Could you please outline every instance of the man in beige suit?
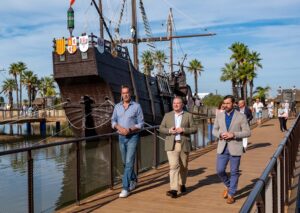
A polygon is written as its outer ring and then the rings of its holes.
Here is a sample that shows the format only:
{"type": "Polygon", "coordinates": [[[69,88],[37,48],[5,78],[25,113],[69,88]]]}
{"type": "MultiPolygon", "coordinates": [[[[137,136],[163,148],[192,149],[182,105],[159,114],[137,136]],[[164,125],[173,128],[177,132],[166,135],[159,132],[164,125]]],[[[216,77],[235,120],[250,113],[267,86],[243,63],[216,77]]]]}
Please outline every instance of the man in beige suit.
{"type": "Polygon", "coordinates": [[[173,111],[165,114],[165,115],[159,129],[160,132],[167,135],[165,142],[165,150],[167,154],[170,167],[170,190],[166,193],[173,198],[177,198],[177,194],[179,187],[181,192],[186,192],[186,188],[185,186],[187,177],[188,167],[188,157],[191,147],[190,134],[196,133],[197,129],[193,121],[192,114],[187,112],[183,111],[183,101],[181,97],[175,97],[173,101],[173,111]]]}
{"type": "Polygon", "coordinates": [[[233,109],[234,97],[230,95],[224,97],[223,102],[225,112],[217,114],[215,119],[213,131],[213,135],[218,138],[219,138],[217,150],[217,164],[216,169],[218,175],[226,187],[223,193],[224,199],[227,199],[227,203],[231,204],[235,202],[234,196],[237,190],[237,187],[239,175],[239,168],[241,156],[243,153],[243,146],[242,142],[243,138],[249,137],[251,133],[247,120],[245,115],[233,109]],[[230,160],[230,177],[227,176],[226,169],[227,165],[230,160]]]}

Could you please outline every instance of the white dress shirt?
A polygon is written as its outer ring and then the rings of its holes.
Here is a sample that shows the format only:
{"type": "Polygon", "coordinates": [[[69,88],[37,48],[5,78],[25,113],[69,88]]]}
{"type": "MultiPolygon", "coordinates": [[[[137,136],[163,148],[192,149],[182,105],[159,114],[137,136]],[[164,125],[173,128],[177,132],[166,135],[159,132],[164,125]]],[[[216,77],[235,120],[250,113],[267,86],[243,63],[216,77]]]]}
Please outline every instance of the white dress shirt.
{"type": "MultiPolygon", "coordinates": [[[[181,111],[181,112],[177,114],[175,112],[175,128],[180,128],[181,126],[182,119],[183,115],[183,111],[181,111]]],[[[175,136],[175,140],[181,140],[181,138],[180,134],[176,134],[175,136]]]]}

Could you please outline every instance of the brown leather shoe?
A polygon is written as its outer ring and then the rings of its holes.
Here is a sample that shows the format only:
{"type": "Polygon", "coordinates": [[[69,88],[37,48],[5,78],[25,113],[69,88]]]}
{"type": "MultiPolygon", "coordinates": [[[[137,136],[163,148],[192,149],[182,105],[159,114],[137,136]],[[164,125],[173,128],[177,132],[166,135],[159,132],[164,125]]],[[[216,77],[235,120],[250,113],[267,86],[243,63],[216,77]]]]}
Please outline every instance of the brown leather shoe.
{"type": "Polygon", "coordinates": [[[229,195],[228,196],[226,202],[228,204],[233,204],[235,201],[234,197],[229,195]]]}
{"type": "Polygon", "coordinates": [[[229,190],[228,188],[224,190],[223,194],[223,198],[226,199],[228,198],[228,194],[229,190]]]}

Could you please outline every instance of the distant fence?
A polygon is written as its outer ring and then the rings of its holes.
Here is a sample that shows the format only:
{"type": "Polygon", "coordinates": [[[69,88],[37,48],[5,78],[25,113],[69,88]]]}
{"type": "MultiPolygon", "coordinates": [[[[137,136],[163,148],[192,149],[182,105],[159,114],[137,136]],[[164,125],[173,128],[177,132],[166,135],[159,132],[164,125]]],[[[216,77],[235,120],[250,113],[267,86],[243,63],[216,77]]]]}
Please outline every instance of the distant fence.
{"type": "Polygon", "coordinates": [[[278,147],[259,179],[256,183],[253,189],[245,202],[240,210],[241,213],[256,212],[262,213],[277,212],[285,212],[285,207],[289,206],[289,193],[292,188],[292,180],[295,169],[295,163],[299,145],[300,133],[300,113],[295,122],[281,143],[278,147]]]}
{"type": "Polygon", "coordinates": [[[13,110],[7,110],[1,109],[0,112],[0,120],[10,119],[13,118],[17,118],[18,116],[24,118],[28,118],[33,117],[37,118],[46,117],[65,117],[65,111],[62,109],[56,110],[58,109],[44,110],[31,111],[13,110]]]}

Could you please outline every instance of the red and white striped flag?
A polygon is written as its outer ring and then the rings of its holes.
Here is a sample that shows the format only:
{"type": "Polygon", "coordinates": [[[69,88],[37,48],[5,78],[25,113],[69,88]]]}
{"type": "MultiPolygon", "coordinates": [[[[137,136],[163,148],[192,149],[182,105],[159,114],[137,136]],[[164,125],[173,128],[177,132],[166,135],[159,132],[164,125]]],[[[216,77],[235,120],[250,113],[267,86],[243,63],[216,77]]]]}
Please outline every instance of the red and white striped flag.
{"type": "Polygon", "coordinates": [[[72,6],[74,4],[75,0],[70,0],[70,6],[72,6]]]}

